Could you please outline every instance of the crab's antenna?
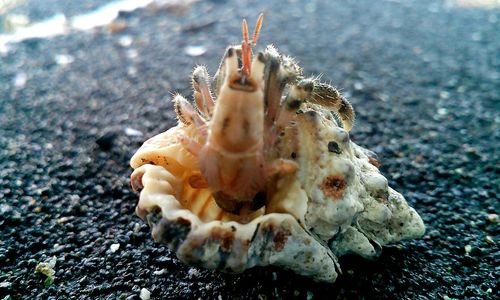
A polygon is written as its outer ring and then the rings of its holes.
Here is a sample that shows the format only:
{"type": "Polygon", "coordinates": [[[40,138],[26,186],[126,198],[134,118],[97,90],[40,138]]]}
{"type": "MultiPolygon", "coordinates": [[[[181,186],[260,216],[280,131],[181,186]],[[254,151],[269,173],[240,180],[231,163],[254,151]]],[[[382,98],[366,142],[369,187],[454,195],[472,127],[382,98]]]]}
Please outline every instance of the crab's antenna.
{"type": "Polygon", "coordinates": [[[252,41],[252,45],[255,46],[259,37],[261,26],[262,28],[263,17],[264,17],[263,13],[261,13],[258,18],[255,29],[253,35],[252,41]]]}
{"type": "Polygon", "coordinates": [[[249,43],[248,27],[246,19],[243,19],[242,24],[242,32],[244,40],[245,43],[249,43]]]}
{"type": "Polygon", "coordinates": [[[242,70],[244,75],[248,76],[250,75],[251,55],[251,45],[249,41],[248,28],[247,22],[243,18],[242,27],[243,40],[242,45],[242,70]]]}

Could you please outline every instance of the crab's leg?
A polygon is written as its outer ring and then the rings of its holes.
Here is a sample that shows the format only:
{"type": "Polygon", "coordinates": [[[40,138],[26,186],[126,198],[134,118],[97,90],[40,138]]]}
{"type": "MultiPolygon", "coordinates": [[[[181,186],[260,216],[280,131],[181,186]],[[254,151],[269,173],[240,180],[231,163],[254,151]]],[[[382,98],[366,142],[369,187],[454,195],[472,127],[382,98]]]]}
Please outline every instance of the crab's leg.
{"type": "Polygon", "coordinates": [[[329,84],[317,82],[315,79],[310,78],[306,79],[303,79],[302,82],[312,82],[314,86],[311,94],[306,100],[309,102],[323,106],[326,108],[331,109],[336,113],[337,113],[341,120],[346,131],[350,131],[353,126],[355,118],[355,113],[353,109],[351,104],[342,96],[338,90],[329,84]]]}
{"type": "Polygon", "coordinates": [[[192,83],[194,91],[194,96],[195,102],[199,111],[208,119],[212,116],[214,104],[214,101],[209,88],[209,76],[206,67],[202,66],[197,66],[193,72],[192,77],[192,83]]]}
{"type": "Polygon", "coordinates": [[[298,168],[298,164],[295,162],[291,160],[283,159],[276,159],[269,164],[265,170],[266,174],[264,175],[268,178],[269,178],[275,175],[280,174],[284,175],[294,173],[298,168]]]}
{"type": "Polygon", "coordinates": [[[221,88],[225,80],[226,74],[226,60],[227,54],[229,50],[237,52],[236,53],[237,57],[241,57],[242,52],[241,47],[241,45],[232,45],[234,46],[230,46],[226,49],[225,54],[222,59],[219,65],[219,67],[216,73],[215,73],[213,82],[212,86],[212,90],[213,90],[215,95],[219,95],[220,91],[221,88]]]}
{"type": "Polygon", "coordinates": [[[180,122],[184,123],[185,125],[189,125],[194,123],[196,127],[201,127],[205,125],[205,122],[192,105],[189,101],[179,94],[176,94],[173,99],[174,105],[174,109],[180,122]]]}
{"type": "Polygon", "coordinates": [[[266,115],[265,124],[267,129],[271,128],[274,123],[276,116],[280,103],[281,98],[284,87],[279,77],[280,66],[281,62],[280,56],[276,49],[272,46],[268,46],[265,51],[266,65],[264,75],[265,86],[264,93],[264,101],[266,109],[266,115]]]}
{"type": "Polygon", "coordinates": [[[198,157],[201,150],[203,146],[197,142],[193,139],[183,134],[179,133],[177,135],[178,142],[179,141],[186,150],[195,156],[198,157]]]}
{"type": "MultiPolygon", "coordinates": [[[[199,133],[203,140],[205,140],[208,134],[207,127],[205,123],[187,100],[181,96],[177,95],[174,99],[175,103],[175,107],[178,117],[180,121],[187,125],[194,123],[199,133]]],[[[179,133],[177,136],[178,141],[182,144],[185,149],[195,156],[198,157],[202,147],[202,145],[193,139],[183,134],[179,133]]]]}
{"type": "Polygon", "coordinates": [[[300,81],[299,83],[291,85],[286,96],[276,112],[276,116],[274,122],[268,126],[271,126],[266,137],[266,145],[267,149],[271,149],[278,138],[285,128],[293,124],[297,111],[301,108],[302,104],[311,94],[313,87],[312,83],[300,81]]]}
{"type": "Polygon", "coordinates": [[[266,107],[266,121],[265,119],[266,128],[270,129],[274,124],[279,113],[281,97],[286,85],[295,81],[297,77],[301,75],[301,68],[289,57],[285,56],[281,57],[277,50],[272,46],[268,46],[265,51],[266,63],[265,76],[264,74],[265,82],[264,99],[266,107]]]}

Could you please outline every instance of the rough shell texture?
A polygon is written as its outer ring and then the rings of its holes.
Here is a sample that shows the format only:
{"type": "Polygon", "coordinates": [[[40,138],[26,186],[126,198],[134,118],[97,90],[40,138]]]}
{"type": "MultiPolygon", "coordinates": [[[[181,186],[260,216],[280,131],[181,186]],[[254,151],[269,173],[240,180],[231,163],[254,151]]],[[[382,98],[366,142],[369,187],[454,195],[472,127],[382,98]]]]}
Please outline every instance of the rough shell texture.
{"type": "Polygon", "coordinates": [[[293,157],[300,166],[297,173],[279,179],[272,197],[265,206],[244,219],[224,211],[217,206],[208,188],[194,189],[190,183],[199,173],[197,158],[186,151],[177,139],[179,132],[196,139],[196,131],[193,126],[181,124],[147,141],[132,158],[131,165],[135,170],[131,176],[133,188],[141,191],[137,214],[148,221],[155,241],[166,243],[179,259],[186,263],[229,272],[240,272],[255,266],[276,265],[320,281],[334,282],[339,268],[335,258],[350,252],[372,259],[381,253],[381,245],[402,240],[421,237],[425,230],[421,218],[406,202],[402,195],[390,188],[385,177],[379,173],[376,155],[352,142],[347,132],[339,126],[329,111],[308,104],[305,113],[300,114],[297,119],[298,125],[286,130],[283,140],[288,142],[277,145],[283,157],[293,157]],[[286,135],[297,137],[293,140],[286,135]]]}

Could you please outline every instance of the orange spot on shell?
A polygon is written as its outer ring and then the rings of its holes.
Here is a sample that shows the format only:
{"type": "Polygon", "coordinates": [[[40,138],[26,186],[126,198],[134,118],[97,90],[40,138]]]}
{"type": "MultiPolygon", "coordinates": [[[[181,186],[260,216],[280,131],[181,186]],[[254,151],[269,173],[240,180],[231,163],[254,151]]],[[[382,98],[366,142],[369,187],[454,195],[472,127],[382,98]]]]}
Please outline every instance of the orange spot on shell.
{"type": "Polygon", "coordinates": [[[380,163],[377,159],[370,157],[368,159],[369,163],[378,168],[380,168],[381,164],[380,163]]]}
{"type": "Polygon", "coordinates": [[[284,247],[287,240],[287,235],[285,231],[279,230],[274,237],[273,241],[274,243],[274,249],[279,252],[279,251],[283,250],[284,247]]]}
{"type": "Polygon", "coordinates": [[[342,176],[336,175],[331,175],[326,177],[323,181],[321,185],[321,188],[323,192],[327,197],[331,197],[335,199],[338,199],[342,197],[345,190],[347,186],[347,184],[345,180],[342,176]]]}

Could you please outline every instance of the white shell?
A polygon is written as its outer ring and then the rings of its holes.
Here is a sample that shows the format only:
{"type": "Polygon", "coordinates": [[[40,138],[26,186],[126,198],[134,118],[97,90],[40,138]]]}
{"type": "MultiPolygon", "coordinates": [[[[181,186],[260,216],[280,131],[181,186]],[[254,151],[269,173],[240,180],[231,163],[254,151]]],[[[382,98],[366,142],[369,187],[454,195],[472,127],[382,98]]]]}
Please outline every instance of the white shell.
{"type": "Polygon", "coordinates": [[[379,172],[372,152],[351,142],[348,133],[333,120],[329,111],[310,106],[314,110],[298,115],[298,125],[288,131],[279,148],[283,157],[289,157],[293,151],[299,166],[299,171],[278,181],[272,197],[265,207],[255,212],[247,220],[223,211],[217,206],[208,189],[193,189],[189,183],[189,177],[198,172],[197,159],[182,148],[176,138],[178,132],[196,138],[192,125],[188,126],[181,124],[149,140],[132,158],[131,165],[135,170],[131,176],[133,188],[141,190],[137,211],[139,216],[146,219],[152,229],[153,238],[168,245],[184,263],[230,272],[240,272],[255,266],[275,265],[312,278],[317,281],[334,282],[337,276],[337,257],[349,253],[354,253],[366,258],[373,258],[380,254],[382,245],[402,240],[422,237],[425,229],[421,218],[406,202],[402,195],[388,187],[387,180],[379,172]],[[292,142],[294,136],[298,142],[292,142]]]}

